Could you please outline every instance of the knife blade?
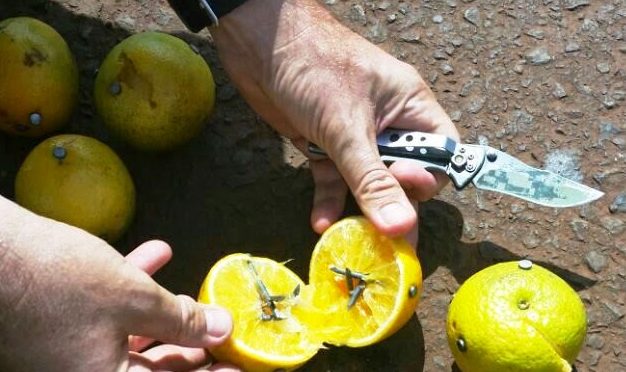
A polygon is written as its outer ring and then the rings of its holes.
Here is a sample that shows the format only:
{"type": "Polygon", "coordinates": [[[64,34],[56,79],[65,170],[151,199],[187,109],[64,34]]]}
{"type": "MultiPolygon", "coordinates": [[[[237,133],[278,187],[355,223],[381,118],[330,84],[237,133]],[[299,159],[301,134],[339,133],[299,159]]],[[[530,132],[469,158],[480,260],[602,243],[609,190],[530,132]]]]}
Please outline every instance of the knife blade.
{"type": "MultiPolygon", "coordinates": [[[[462,190],[471,183],[479,189],[502,193],[540,205],[558,208],[578,206],[594,201],[605,194],[602,192],[549,171],[535,168],[506,153],[485,145],[467,144],[458,143],[450,138],[442,135],[394,129],[386,129],[376,137],[380,156],[384,162],[389,163],[399,160],[408,160],[416,162],[431,172],[440,172],[447,175],[458,190],[462,190]]],[[[325,155],[324,150],[311,143],[308,150],[314,154],[325,155]]]]}

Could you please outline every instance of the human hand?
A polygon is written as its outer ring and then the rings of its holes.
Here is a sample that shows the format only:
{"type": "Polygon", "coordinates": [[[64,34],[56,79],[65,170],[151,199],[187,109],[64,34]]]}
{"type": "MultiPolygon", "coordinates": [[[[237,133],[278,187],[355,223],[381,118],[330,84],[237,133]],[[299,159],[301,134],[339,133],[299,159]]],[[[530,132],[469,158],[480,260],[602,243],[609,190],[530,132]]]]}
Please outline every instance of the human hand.
{"type": "MultiPolygon", "coordinates": [[[[153,281],[149,275],[166,263],[171,255],[171,249],[164,242],[152,241],[141,245],[125,259],[103,241],[79,229],[37,216],[0,197],[0,290],[0,370],[116,371],[183,370],[200,367],[208,362],[204,349],[214,347],[227,339],[232,329],[232,319],[224,309],[202,306],[188,296],[175,296],[153,281]],[[152,339],[169,343],[144,350],[152,339]],[[129,335],[140,335],[144,337],[131,337],[129,346],[129,335]]],[[[231,371],[237,369],[221,365],[213,365],[207,371],[231,371]]]]}
{"type": "Polygon", "coordinates": [[[220,19],[220,25],[211,31],[223,65],[245,99],[264,119],[306,154],[309,140],[323,148],[331,160],[311,158],[311,167],[316,186],[311,221],[314,230],[321,234],[343,211],[348,186],[365,215],[383,232],[392,235],[408,234],[412,230],[416,241],[416,213],[409,199],[420,201],[433,197],[447,182],[447,177],[430,173],[410,162],[396,162],[388,169],[380,159],[375,142],[376,134],[388,127],[438,133],[458,140],[458,133],[448,116],[436,100],[431,90],[413,67],[398,60],[343,26],[315,0],[250,0],[220,19]]]}

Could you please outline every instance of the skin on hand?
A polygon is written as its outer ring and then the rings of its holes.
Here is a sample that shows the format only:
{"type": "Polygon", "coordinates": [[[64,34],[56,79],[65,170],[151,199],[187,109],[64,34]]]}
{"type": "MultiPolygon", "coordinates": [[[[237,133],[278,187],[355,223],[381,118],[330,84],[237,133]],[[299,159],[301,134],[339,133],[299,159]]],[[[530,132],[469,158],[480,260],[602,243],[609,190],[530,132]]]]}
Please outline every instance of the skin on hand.
{"type": "MultiPolygon", "coordinates": [[[[175,296],[152,280],[149,275],[165,264],[172,255],[168,245],[157,240],[143,244],[125,258],[102,240],[77,228],[38,216],[0,197],[0,279],[0,370],[32,371],[47,370],[78,371],[166,369],[175,363],[180,367],[198,368],[207,363],[208,354],[204,351],[225,341],[232,331],[232,319],[225,310],[201,305],[188,296],[175,296]],[[172,344],[145,350],[153,339],[172,344]],[[129,342],[129,335],[142,335],[141,339],[132,337],[129,342]]],[[[207,370],[232,370],[232,367],[216,365],[207,370]]]]}
{"type": "Polygon", "coordinates": [[[364,213],[384,234],[399,235],[416,231],[416,212],[409,199],[420,201],[433,197],[447,182],[446,176],[432,174],[409,162],[397,162],[387,169],[380,159],[375,142],[376,135],[387,127],[416,130],[441,134],[458,139],[456,128],[415,68],[398,60],[342,25],[324,8],[314,0],[250,0],[220,19],[220,25],[211,31],[221,59],[233,82],[250,105],[271,125],[311,158],[311,167],[316,187],[311,218],[313,229],[320,234],[340,217],[349,189],[364,213]],[[329,159],[320,159],[307,153],[308,141],[318,144],[329,155],[329,159]]]}

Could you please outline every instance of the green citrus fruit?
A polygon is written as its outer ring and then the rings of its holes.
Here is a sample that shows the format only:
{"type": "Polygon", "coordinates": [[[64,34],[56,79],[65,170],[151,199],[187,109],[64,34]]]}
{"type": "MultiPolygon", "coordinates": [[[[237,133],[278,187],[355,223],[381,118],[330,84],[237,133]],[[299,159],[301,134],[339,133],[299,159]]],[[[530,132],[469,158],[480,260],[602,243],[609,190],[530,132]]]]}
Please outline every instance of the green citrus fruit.
{"type": "Polygon", "coordinates": [[[215,96],[215,84],[209,67],[201,55],[197,53],[184,41],[174,36],[158,32],[143,32],[126,38],[112,49],[103,62],[96,77],[94,95],[97,110],[107,128],[119,137],[138,149],[147,150],[169,150],[190,140],[198,135],[208,120],[213,108],[215,96]]]}
{"type": "Polygon", "coordinates": [[[16,203],[36,213],[83,229],[110,242],[116,241],[127,228],[132,220],[135,208],[135,189],[130,175],[122,161],[109,147],[94,138],[78,135],[58,135],[45,140],[31,151],[21,166],[16,177],[15,188],[16,203]]]}
{"type": "Polygon", "coordinates": [[[36,19],[28,17],[15,17],[0,22],[0,130],[11,134],[30,137],[37,137],[59,129],[69,121],[77,104],[78,94],[78,70],[73,56],[64,39],[50,26],[36,19]]]}

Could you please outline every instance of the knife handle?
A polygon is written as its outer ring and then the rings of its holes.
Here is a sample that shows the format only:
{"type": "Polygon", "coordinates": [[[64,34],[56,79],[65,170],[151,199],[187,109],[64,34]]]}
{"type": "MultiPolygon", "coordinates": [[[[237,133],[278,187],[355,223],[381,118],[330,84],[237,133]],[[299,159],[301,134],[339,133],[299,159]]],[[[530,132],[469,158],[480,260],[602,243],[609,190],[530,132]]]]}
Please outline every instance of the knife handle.
{"type": "MultiPolygon", "coordinates": [[[[482,165],[485,157],[484,146],[459,144],[447,137],[442,135],[412,131],[392,129],[383,130],[377,137],[378,150],[382,160],[388,164],[400,160],[409,160],[415,162],[430,172],[438,172],[448,175],[457,189],[462,189],[470,182],[482,165]]],[[[325,151],[314,144],[309,144],[308,151],[314,154],[326,156],[325,151]]]]}

